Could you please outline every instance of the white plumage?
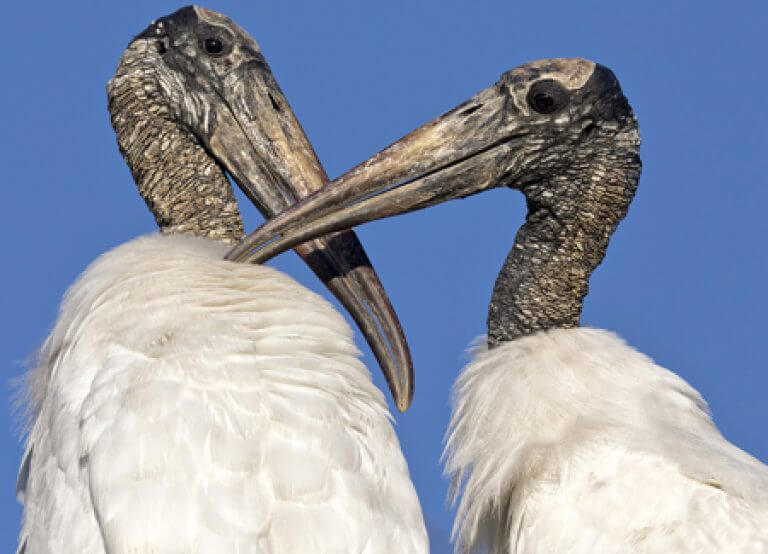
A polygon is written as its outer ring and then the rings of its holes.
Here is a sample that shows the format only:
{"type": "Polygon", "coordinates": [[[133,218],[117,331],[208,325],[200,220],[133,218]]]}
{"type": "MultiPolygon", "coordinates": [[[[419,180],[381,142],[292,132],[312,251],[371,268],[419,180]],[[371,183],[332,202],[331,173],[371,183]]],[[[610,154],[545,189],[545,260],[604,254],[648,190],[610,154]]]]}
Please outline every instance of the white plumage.
{"type": "Polygon", "coordinates": [[[127,243],[97,259],[66,294],[58,321],[42,348],[37,369],[30,376],[32,423],[18,490],[26,505],[19,549],[26,554],[57,552],[85,554],[140,553],[423,553],[429,550],[420,507],[383,398],[360,359],[347,323],[327,302],[274,269],[222,261],[229,245],[201,238],[154,235],[127,243]]]}
{"type": "Polygon", "coordinates": [[[550,330],[514,340],[488,351],[483,340],[455,386],[455,405],[446,446],[446,471],[452,476],[455,493],[462,492],[455,532],[461,553],[488,545],[492,553],[612,553],[619,552],[656,553],[755,553],[768,552],[768,467],[727,441],[718,431],[700,394],[677,375],[659,366],[608,331],[578,328],[550,330]]]}

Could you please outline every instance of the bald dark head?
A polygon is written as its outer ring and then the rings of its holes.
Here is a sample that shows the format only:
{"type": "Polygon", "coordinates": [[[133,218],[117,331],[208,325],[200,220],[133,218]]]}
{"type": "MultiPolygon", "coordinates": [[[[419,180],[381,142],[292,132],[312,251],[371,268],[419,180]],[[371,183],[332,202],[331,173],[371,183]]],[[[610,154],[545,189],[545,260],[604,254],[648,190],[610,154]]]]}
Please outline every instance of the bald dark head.
{"type": "Polygon", "coordinates": [[[636,119],[612,71],[584,59],[559,58],[527,63],[503,74],[499,81],[456,108],[426,124],[329,184],[326,188],[259,228],[229,254],[230,259],[263,261],[298,242],[340,228],[347,228],[372,220],[408,212],[501,186],[521,190],[526,196],[529,212],[498,279],[489,308],[488,332],[491,345],[543,329],[577,326],[590,274],[603,258],[611,233],[626,213],[636,189],[641,167],[638,154],[640,141],[636,119]]]}
{"type": "Polygon", "coordinates": [[[530,64],[503,77],[515,91],[514,96],[534,130],[521,137],[518,149],[524,153],[525,161],[510,168],[505,184],[521,190],[526,195],[528,210],[525,223],[516,234],[515,243],[496,280],[488,311],[488,339],[491,346],[543,329],[578,327],[590,275],[603,259],[612,233],[626,214],[637,187],[641,166],[638,151],[640,141],[635,118],[614,74],[599,63],[582,72],[577,69],[590,64],[581,60],[563,60],[560,64],[543,62],[543,67],[530,64]]]}
{"type": "MultiPolygon", "coordinates": [[[[165,100],[172,108],[175,116],[185,121],[193,131],[201,135],[211,133],[217,122],[215,106],[229,93],[226,89],[239,79],[252,75],[251,66],[257,67],[263,76],[272,77],[265,60],[256,41],[233,21],[219,13],[196,6],[188,6],[153,22],[131,42],[123,58],[123,63],[142,66],[154,73],[154,78],[162,84],[165,100]]],[[[270,86],[277,86],[271,78],[270,86]]]]}
{"type": "Polygon", "coordinates": [[[208,148],[221,120],[226,120],[229,111],[222,97],[223,79],[238,62],[243,63],[242,49],[252,58],[263,60],[254,41],[232,22],[223,16],[197,7],[187,7],[152,23],[131,41],[121,58],[114,77],[107,86],[109,107],[119,146],[133,175],[142,196],[153,213],[161,230],[168,233],[187,233],[235,242],[243,236],[243,226],[232,190],[226,178],[224,160],[211,156],[208,148]],[[205,51],[206,41],[216,40],[221,46],[221,54],[212,55],[205,51]]]}

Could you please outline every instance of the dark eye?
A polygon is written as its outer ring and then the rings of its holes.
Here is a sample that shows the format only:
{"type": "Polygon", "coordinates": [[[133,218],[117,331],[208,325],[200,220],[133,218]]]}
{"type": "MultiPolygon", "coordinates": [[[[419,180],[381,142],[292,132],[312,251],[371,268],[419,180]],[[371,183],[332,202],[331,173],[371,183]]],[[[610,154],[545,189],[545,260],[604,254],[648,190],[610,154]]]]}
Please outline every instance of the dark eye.
{"type": "Polygon", "coordinates": [[[543,114],[551,114],[560,110],[568,104],[569,97],[568,93],[562,85],[556,81],[552,80],[542,80],[531,86],[527,96],[527,101],[531,108],[537,112],[543,114]]]}
{"type": "Polygon", "coordinates": [[[165,54],[167,52],[167,48],[165,44],[162,40],[158,41],[157,40],[156,46],[157,52],[161,55],[165,54]]]}
{"type": "Polygon", "coordinates": [[[204,48],[207,53],[211,55],[218,55],[222,53],[224,49],[223,43],[220,39],[216,38],[206,38],[203,42],[204,48]]]}

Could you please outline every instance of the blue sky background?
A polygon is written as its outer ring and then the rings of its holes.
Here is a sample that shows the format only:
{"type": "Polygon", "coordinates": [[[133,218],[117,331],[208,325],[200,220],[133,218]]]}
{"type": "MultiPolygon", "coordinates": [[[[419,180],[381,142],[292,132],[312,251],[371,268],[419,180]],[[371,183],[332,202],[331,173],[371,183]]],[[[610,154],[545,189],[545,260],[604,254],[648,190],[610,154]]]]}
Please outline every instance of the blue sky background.
{"type": "MultiPolygon", "coordinates": [[[[473,1],[412,0],[387,2],[211,2],[205,5],[229,15],[256,38],[331,177],[339,174],[416,127],[496,81],[503,71],[530,60],[556,56],[583,56],[613,68],[640,120],[644,169],[637,198],[593,279],[582,322],[615,331],[660,363],[676,371],[702,392],[725,436],[763,461],[768,460],[766,331],[768,267],[765,244],[768,202],[768,123],[765,32],[768,10],[764,2],[473,1]]],[[[105,86],[125,45],[152,20],[181,6],[167,1],[85,2],[7,3],[4,8],[0,135],[3,176],[2,250],[5,261],[0,277],[0,364],[5,382],[19,374],[52,325],[62,293],[91,260],[113,246],[155,229],[119,155],[106,112],[105,86]]],[[[430,210],[367,225],[359,231],[401,318],[411,343],[417,374],[417,392],[412,410],[397,417],[399,435],[433,534],[433,552],[445,552],[453,513],[445,508],[446,485],[438,463],[449,412],[449,392],[472,338],[483,333],[491,286],[525,213],[521,194],[501,189],[430,210]]],[[[20,512],[13,493],[20,450],[11,413],[11,386],[3,386],[0,425],[0,552],[13,551],[20,512]]],[[[316,291],[323,289],[291,252],[273,263],[316,291]]],[[[252,209],[246,211],[249,229],[260,221],[252,209]]],[[[369,352],[365,358],[383,387],[369,352]]]]}

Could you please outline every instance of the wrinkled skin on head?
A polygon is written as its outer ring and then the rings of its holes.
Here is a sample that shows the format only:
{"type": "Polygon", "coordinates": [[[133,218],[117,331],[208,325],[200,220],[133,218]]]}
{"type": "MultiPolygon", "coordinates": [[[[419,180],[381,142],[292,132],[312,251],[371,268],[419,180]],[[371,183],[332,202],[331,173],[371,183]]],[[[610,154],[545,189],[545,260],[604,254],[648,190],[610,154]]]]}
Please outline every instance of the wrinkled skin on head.
{"type": "Polygon", "coordinates": [[[525,193],[529,213],[496,283],[489,309],[488,332],[491,345],[542,329],[577,326],[590,274],[603,258],[611,234],[626,212],[640,178],[639,137],[635,117],[612,71],[587,60],[559,58],[525,64],[504,74],[498,82],[458,107],[419,128],[263,226],[230,252],[229,259],[263,261],[297,242],[330,231],[431,206],[450,199],[464,197],[494,187],[513,187],[525,193]]]}

